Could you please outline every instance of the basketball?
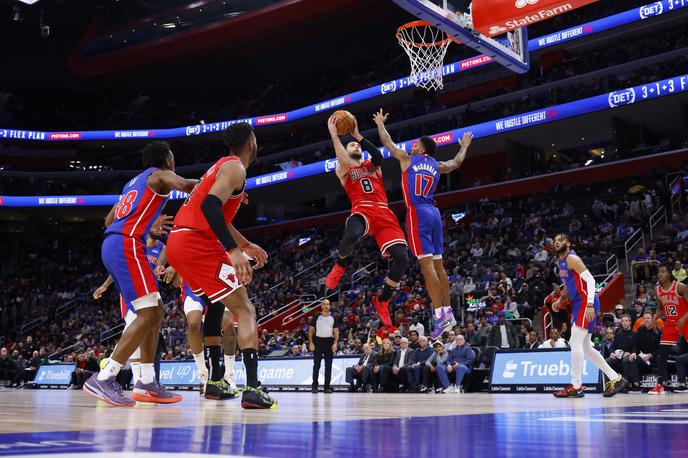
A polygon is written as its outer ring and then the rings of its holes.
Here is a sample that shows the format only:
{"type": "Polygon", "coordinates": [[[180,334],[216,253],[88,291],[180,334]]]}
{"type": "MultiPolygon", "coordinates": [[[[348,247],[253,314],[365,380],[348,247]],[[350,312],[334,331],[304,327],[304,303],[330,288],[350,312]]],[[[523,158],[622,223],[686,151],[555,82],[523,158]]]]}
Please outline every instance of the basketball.
{"type": "Polygon", "coordinates": [[[345,110],[339,110],[334,113],[336,119],[335,123],[337,128],[337,132],[339,136],[350,134],[353,132],[355,124],[355,119],[354,115],[349,112],[345,110]]]}

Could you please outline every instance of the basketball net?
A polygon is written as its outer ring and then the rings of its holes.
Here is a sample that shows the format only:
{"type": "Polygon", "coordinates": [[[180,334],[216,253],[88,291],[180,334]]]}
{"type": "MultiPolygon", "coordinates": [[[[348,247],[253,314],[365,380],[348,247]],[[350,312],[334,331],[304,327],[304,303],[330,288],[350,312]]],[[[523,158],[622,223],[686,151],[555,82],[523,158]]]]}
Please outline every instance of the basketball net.
{"type": "Polygon", "coordinates": [[[397,39],[409,58],[411,66],[410,80],[414,85],[430,90],[438,90],[443,88],[443,62],[449,45],[452,41],[445,32],[424,21],[415,21],[402,25],[397,31],[397,39]]]}

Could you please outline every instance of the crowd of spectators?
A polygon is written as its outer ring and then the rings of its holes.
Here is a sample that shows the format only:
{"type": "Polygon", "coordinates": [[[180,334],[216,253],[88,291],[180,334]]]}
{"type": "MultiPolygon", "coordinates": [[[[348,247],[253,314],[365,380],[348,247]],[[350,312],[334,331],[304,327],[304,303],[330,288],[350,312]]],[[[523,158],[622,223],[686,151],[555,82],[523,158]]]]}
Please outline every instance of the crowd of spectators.
{"type": "MultiPolygon", "coordinates": [[[[451,332],[442,337],[448,359],[458,336],[474,348],[558,348],[566,345],[569,333],[565,308],[560,315],[553,314],[555,332],[543,340],[531,323],[538,318],[541,305],[557,300],[551,286],[559,283],[552,262],[554,234],[569,231],[574,247],[594,273],[604,273],[604,260],[618,253],[630,231],[644,226],[648,214],[662,202],[656,175],[651,170],[638,179],[594,186],[557,186],[550,192],[521,198],[496,201],[483,199],[471,205],[463,218],[454,222],[449,211],[445,212],[446,245],[445,263],[450,279],[452,303],[458,322],[451,332]]],[[[121,324],[116,293],[113,288],[97,303],[90,294],[106,276],[100,261],[100,228],[98,223],[62,223],[44,227],[8,222],[4,228],[14,242],[1,248],[6,294],[0,298],[0,317],[9,359],[14,361],[15,373],[3,372],[14,385],[28,378],[15,371],[34,368],[33,359],[78,362],[86,372],[94,367],[92,362],[108,355],[117,338],[104,338],[121,324]],[[21,325],[33,321],[36,327],[26,329],[36,340],[20,336],[21,325]],[[15,361],[17,350],[27,364],[15,361]]],[[[395,331],[383,331],[370,300],[385,277],[387,266],[371,239],[362,240],[349,270],[350,274],[366,266],[368,274],[346,284],[343,292],[332,300],[334,316],[341,322],[338,355],[359,355],[367,344],[377,355],[382,340],[389,338],[394,349],[401,348],[404,337],[414,351],[433,327],[431,308],[418,266],[411,265],[392,301],[395,331]]],[[[323,295],[325,279],[342,229],[338,224],[278,236],[260,236],[255,240],[271,254],[271,264],[256,273],[249,291],[260,319],[267,320],[276,309],[295,300],[307,304],[323,295]]],[[[162,284],[162,294],[169,311],[162,326],[163,360],[183,360],[191,358],[185,335],[185,319],[176,289],[162,284]]],[[[292,330],[282,331],[266,328],[262,330],[259,352],[264,357],[277,350],[288,350],[288,356],[309,356],[306,317],[292,330]]],[[[666,231],[653,246],[667,260],[685,262],[683,246],[669,242],[686,228],[685,223],[673,218],[666,231]]],[[[438,369],[422,369],[408,376],[406,389],[425,389],[438,369]]],[[[385,383],[374,367],[359,389],[381,389],[398,374],[384,370],[385,383]]],[[[651,302],[651,288],[638,286],[638,301],[651,302]]],[[[488,354],[474,355],[476,366],[489,364],[488,354]]],[[[595,332],[602,342],[606,337],[606,328],[602,322],[595,332]]],[[[78,387],[85,373],[76,371],[73,384],[78,387]]]]}

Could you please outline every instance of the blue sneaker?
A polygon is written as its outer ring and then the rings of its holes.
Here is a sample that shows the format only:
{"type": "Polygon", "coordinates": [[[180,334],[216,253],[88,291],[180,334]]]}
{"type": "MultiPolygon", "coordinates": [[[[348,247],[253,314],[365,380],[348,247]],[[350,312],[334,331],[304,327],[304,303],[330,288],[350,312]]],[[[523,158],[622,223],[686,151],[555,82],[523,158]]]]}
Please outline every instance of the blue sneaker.
{"type": "Polygon", "coordinates": [[[97,378],[98,373],[94,373],[83,385],[83,391],[115,407],[132,407],[136,405],[135,401],[124,394],[120,385],[116,382],[114,378],[109,380],[101,381],[97,378]]]}
{"type": "Polygon", "coordinates": [[[453,314],[448,317],[444,309],[442,309],[440,318],[435,320],[435,327],[431,335],[431,339],[434,340],[438,339],[444,332],[448,331],[451,327],[451,319],[453,316],[453,314]]]}

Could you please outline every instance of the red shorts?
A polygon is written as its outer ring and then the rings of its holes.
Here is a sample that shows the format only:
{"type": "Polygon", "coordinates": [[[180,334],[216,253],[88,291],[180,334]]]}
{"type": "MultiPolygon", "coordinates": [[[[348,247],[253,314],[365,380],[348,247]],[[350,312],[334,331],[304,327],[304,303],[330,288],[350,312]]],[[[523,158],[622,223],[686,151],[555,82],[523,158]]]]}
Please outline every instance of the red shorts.
{"type": "Polygon", "coordinates": [[[243,286],[240,282],[226,252],[217,239],[211,238],[200,232],[182,229],[176,229],[170,233],[166,247],[166,251],[169,263],[189,286],[193,293],[200,296],[204,294],[212,302],[217,302],[243,286]]]}
{"type": "Polygon", "coordinates": [[[678,320],[673,321],[667,320],[664,325],[661,337],[660,343],[663,345],[676,345],[678,342],[678,335],[681,334],[688,340],[688,323],[681,329],[677,329],[678,320]]]}
{"type": "Polygon", "coordinates": [[[361,204],[352,209],[351,215],[359,215],[364,219],[366,226],[366,230],[364,235],[372,235],[375,239],[383,256],[390,246],[401,243],[407,245],[405,235],[400,226],[396,216],[386,205],[380,204],[361,204]]]}

